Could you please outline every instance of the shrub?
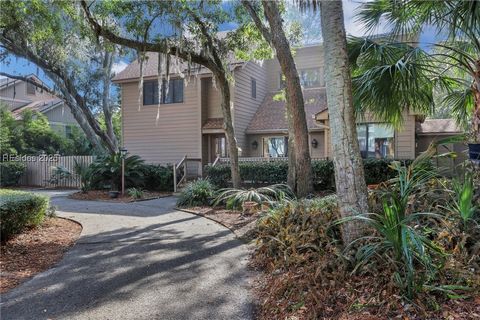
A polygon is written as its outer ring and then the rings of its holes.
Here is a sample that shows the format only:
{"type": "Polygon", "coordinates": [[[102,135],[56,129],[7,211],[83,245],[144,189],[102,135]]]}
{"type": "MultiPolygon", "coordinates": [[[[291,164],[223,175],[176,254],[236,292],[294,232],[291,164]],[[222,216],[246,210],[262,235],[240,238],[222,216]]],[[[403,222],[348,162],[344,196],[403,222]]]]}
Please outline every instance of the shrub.
{"type": "Polygon", "coordinates": [[[235,209],[239,208],[247,201],[255,202],[259,204],[267,203],[272,205],[280,201],[284,202],[288,202],[294,199],[295,197],[291,189],[286,185],[282,184],[272,185],[272,186],[248,189],[249,190],[241,189],[237,189],[229,188],[220,190],[218,195],[214,201],[214,205],[217,205],[222,202],[227,202],[227,207],[235,209]]]}
{"type": "MultiPolygon", "coordinates": [[[[287,182],[288,168],[288,163],[285,161],[273,161],[271,162],[248,162],[240,163],[240,174],[244,183],[250,185],[282,184],[287,182]]],[[[395,177],[395,170],[389,167],[393,160],[383,159],[364,159],[365,180],[367,184],[377,184],[386,181],[395,177]]],[[[313,181],[315,189],[320,190],[334,190],[335,186],[334,171],[334,166],[332,160],[312,160],[313,181]]],[[[215,186],[223,188],[227,187],[231,177],[230,166],[226,164],[206,167],[206,174],[215,186]]],[[[409,164],[412,160],[405,160],[401,163],[409,164]]]]}
{"type": "Polygon", "coordinates": [[[21,232],[24,228],[39,225],[44,219],[49,203],[48,197],[27,192],[8,190],[0,190],[0,228],[2,241],[7,239],[13,235],[21,232]]]}
{"type": "Polygon", "coordinates": [[[208,205],[212,202],[211,201],[215,194],[213,184],[209,180],[205,179],[199,179],[195,181],[188,183],[184,189],[181,193],[177,201],[177,207],[190,207],[208,205]]]}
{"type": "Polygon", "coordinates": [[[144,186],[147,190],[158,191],[173,191],[173,168],[170,166],[166,166],[150,164],[145,164],[142,169],[144,178],[144,186]]]}
{"type": "Polygon", "coordinates": [[[92,172],[91,167],[81,162],[78,162],[75,158],[74,167],[74,171],[80,181],[81,187],[81,191],[85,193],[86,192],[92,189],[92,172]]]}
{"type": "MultiPolygon", "coordinates": [[[[103,188],[108,184],[112,190],[117,189],[121,186],[122,158],[120,153],[116,153],[99,159],[90,165],[93,186],[97,188],[103,188]]],[[[134,155],[125,157],[125,187],[134,187],[143,186],[144,181],[143,170],[144,161],[138,155],[134,155]]]]}
{"type": "Polygon", "coordinates": [[[0,162],[0,186],[10,186],[17,185],[20,178],[25,171],[26,167],[24,163],[18,162],[0,162]]]}
{"type": "MultiPolygon", "coordinates": [[[[292,265],[300,265],[309,261],[320,261],[319,257],[326,255],[341,257],[339,246],[340,234],[338,226],[332,224],[337,218],[338,210],[336,196],[332,195],[327,197],[288,203],[272,210],[258,221],[257,232],[258,245],[255,253],[256,261],[273,269],[286,268],[292,265]]],[[[342,262],[331,258],[327,264],[321,267],[342,269],[342,262]]]]}
{"type": "Polygon", "coordinates": [[[54,166],[49,180],[47,181],[51,184],[58,186],[61,184],[73,179],[74,178],[72,174],[69,170],[62,166],[54,166]]]}
{"type": "Polygon", "coordinates": [[[424,186],[437,176],[436,172],[430,167],[428,158],[420,157],[407,167],[399,162],[392,162],[391,167],[397,174],[396,178],[392,179],[392,183],[388,190],[382,190],[382,202],[383,210],[378,213],[367,213],[345,218],[339,221],[344,222],[355,220],[367,223],[375,232],[374,236],[369,235],[356,240],[352,243],[361,242],[366,243],[358,249],[356,257],[357,261],[356,269],[361,269],[375,261],[377,257],[381,257],[381,261],[393,272],[392,277],[400,290],[409,299],[413,298],[429,280],[435,279],[440,264],[438,258],[434,264],[434,258],[442,257],[443,252],[428,236],[430,226],[425,221],[435,224],[435,220],[441,220],[442,216],[437,214],[424,212],[415,213],[409,212],[412,196],[425,192],[424,186]],[[385,264],[386,260],[390,264],[385,264]]]}
{"type": "Polygon", "coordinates": [[[139,199],[143,198],[144,193],[141,189],[137,188],[131,188],[127,189],[127,194],[131,197],[135,199],[139,199]]]}

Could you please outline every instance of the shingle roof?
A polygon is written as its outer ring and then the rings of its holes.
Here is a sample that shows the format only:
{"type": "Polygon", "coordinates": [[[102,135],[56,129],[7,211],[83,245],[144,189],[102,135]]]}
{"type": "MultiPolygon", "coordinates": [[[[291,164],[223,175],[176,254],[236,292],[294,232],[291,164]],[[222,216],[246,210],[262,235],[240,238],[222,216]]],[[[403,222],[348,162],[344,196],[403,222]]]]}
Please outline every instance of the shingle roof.
{"type": "Polygon", "coordinates": [[[23,106],[16,109],[12,111],[13,116],[17,120],[21,118],[21,112],[27,109],[29,109],[33,111],[37,111],[41,113],[43,113],[47,111],[53,107],[63,102],[63,100],[58,98],[51,98],[53,99],[39,101],[35,101],[23,106]]]}
{"type": "MultiPolygon", "coordinates": [[[[286,115],[285,101],[279,101],[273,98],[278,93],[273,93],[267,95],[251,121],[247,129],[247,133],[258,133],[271,131],[288,130],[286,115]]],[[[314,122],[313,115],[328,109],[327,108],[326,93],[324,88],[317,89],[304,89],[304,96],[307,126],[309,130],[318,128],[314,122]]]]}
{"type": "MultiPolygon", "coordinates": [[[[136,79],[140,77],[140,68],[138,60],[135,60],[127,66],[124,70],[119,73],[113,78],[113,82],[125,81],[126,80],[132,80],[136,79]]],[[[158,76],[158,53],[154,52],[146,52],[146,59],[144,62],[144,71],[143,75],[145,78],[158,76]]],[[[176,58],[172,56],[170,67],[170,74],[173,75],[183,72],[187,71],[188,67],[188,63],[182,60],[183,59],[178,59],[178,71],[175,67],[175,63],[176,58]]],[[[212,72],[205,67],[201,67],[198,72],[192,68],[192,74],[208,74],[212,72]]],[[[230,60],[230,67],[234,68],[237,66],[242,64],[243,62],[236,60],[232,57],[230,60]]]]}
{"type": "Polygon", "coordinates": [[[202,127],[202,129],[223,129],[223,118],[208,118],[206,122],[202,127]]]}
{"type": "Polygon", "coordinates": [[[458,133],[462,133],[462,130],[456,123],[453,119],[427,119],[422,123],[416,122],[416,133],[421,134],[445,134],[449,133],[453,134],[458,133]]]}

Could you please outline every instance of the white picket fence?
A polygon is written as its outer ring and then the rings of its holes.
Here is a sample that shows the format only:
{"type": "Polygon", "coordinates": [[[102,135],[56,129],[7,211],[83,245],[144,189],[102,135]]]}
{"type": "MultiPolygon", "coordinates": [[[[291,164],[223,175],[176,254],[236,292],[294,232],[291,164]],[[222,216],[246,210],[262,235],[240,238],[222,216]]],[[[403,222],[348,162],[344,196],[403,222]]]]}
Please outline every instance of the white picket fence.
{"type": "Polygon", "coordinates": [[[26,164],[26,170],[20,179],[19,184],[23,186],[49,187],[80,188],[80,181],[74,173],[74,166],[76,161],[85,165],[91,164],[95,158],[94,156],[53,156],[48,155],[44,156],[29,156],[25,159],[20,159],[21,162],[26,164]],[[57,184],[50,182],[52,175],[57,167],[61,167],[63,168],[72,174],[71,178],[59,180],[57,184]]]}

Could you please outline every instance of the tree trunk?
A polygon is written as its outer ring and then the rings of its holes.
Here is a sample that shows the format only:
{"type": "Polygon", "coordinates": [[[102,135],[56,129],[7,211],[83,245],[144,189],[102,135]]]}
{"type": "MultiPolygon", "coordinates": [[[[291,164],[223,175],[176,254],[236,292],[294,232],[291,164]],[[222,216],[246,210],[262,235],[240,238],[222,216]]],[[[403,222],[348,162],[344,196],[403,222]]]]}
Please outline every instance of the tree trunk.
{"type": "Polygon", "coordinates": [[[107,136],[110,138],[115,149],[118,149],[118,142],[114,132],[113,124],[112,119],[112,110],[110,102],[110,91],[112,71],[113,54],[107,51],[105,51],[103,63],[103,78],[104,76],[103,82],[102,105],[104,115],[105,119],[106,131],[107,136]]]}
{"type": "Polygon", "coordinates": [[[312,171],[308,140],[308,131],[302,90],[298,73],[291,51],[289,43],[283,30],[283,24],[278,5],[275,1],[263,1],[263,5],[265,16],[268,20],[271,32],[271,41],[276,51],[276,55],[286,80],[286,97],[289,131],[289,148],[293,143],[293,153],[294,157],[289,157],[289,176],[291,186],[296,193],[298,197],[303,197],[309,194],[313,190],[312,171]]]}
{"type": "MultiPolygon", "coordinates": [[[[322,35],[324,42],[324,48],[326,72],[326,90],[330,123],[332,150],[335,169],[336,191],[338,197],[340,213],[342,217],[368,212],[367,186],[365,182],[363,164],[358,145],[352,93],[351,77],[348,62],[345,27],[344,26],[342,1],[320,1],[322,35]]],[[[342,225],[343,239],[346,245],[363,234],[363,226],[357,222],[349,222],[342,225]]]]}
{"type": "Polygon", "coordinates": [[[475,63],[476,71],[474,78],[474,83],[472,87],[474,100],[474,113],[472,119],[473,133],[473,137],[477,143],[480,143],[480,59],[475,63]]]}
{"type": "Polygon", "coordinates": [[[231,172],[232,183],[234,188],[239,188],[241,185],[241,179],[239,170],[238,155],[238,151],[237,142],[235,136],[232,118],[230,104],[231,104],[230,89],[229,83],[225,73],[219,70],[215,74],[217,82],[220,87],[221,99],[221,107],[223,115],[224,122],[223,126],[224,128],[229,152],[231,172]]]}

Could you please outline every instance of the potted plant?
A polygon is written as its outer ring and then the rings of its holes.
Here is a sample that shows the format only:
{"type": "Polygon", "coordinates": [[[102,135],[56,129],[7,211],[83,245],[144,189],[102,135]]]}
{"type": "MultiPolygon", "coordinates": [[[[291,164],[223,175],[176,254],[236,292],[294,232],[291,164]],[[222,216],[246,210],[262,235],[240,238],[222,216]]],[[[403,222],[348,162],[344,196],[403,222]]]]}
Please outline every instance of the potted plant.
{"type": "Polygon", "coordinates": [[[474,119],[472,127],[472,129],[469,135],[467,135],[467,139],[469,152],[469,157],[471,160],[475,160],[480,161],[480,124],[476,122],[480,122],[480,119],[475,119],[479,116],[474,115],[474,119]]]}

